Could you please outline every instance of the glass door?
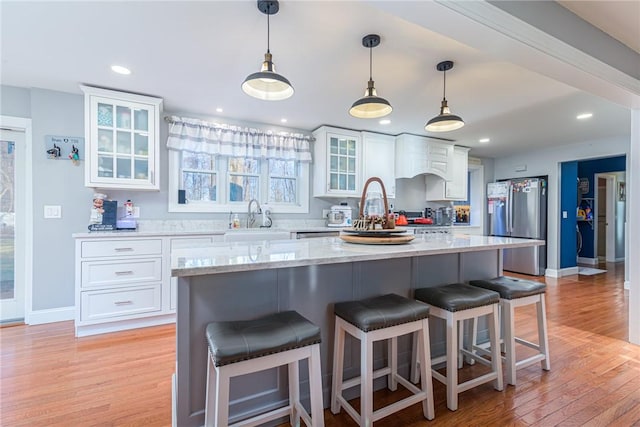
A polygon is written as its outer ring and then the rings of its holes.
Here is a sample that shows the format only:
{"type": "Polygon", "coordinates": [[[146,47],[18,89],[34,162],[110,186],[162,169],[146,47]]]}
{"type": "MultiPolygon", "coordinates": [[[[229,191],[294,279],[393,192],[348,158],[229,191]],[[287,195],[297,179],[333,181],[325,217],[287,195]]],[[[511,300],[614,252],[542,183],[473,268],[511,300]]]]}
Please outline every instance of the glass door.
{"type": "Polygon", "coordinates": [[[16,245],[22,225],[21,220],[25,216],[21,209],[22,204],[19,198],[21,194],[16,172],[25,167],[24,160],[25,139],[23,132],[1,129],[0,134],[0,284],[0,322],[6,322],[24,319],[24,283],[21,279],[22,275],[18,273],[17,263],[17,256],[16,245]],[[22,156],[16,154],[19,150],[22,156]]]}
{"type": "Polygon", "coordinates": [[[352,192],[356,192],[356,180],[357,176],[356,165],[357,161],[356,148],[357,141],[353,138],[334,135],[329,135],[329,160],[328,164],[329,168],[329,191],[352,192]]]}

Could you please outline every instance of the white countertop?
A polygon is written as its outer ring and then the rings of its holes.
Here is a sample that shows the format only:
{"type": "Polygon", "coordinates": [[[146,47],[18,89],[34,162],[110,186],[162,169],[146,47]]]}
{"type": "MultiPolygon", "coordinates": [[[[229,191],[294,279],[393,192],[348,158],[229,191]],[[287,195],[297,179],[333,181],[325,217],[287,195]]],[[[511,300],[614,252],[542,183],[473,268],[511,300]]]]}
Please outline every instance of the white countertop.
{"type": "Polygon", "coordinates": [[[256,233],[274,231],[281,231],[293,233],[310,232],[319,232],[334,231],[339,232],[341,228],[314,226],[299,226],[295,227],[253,228],[249,229],[245,228],[233,229],[224,228],[212,229],[197,229],[177,230],[173,229],[165,230],[133,230],[97,231],[71,234],[73,238],[98,238],[96,239],[131,237],[154,237],[177,236],[210,235],[223,235],[228,232],[241,232],[256,233]]]}
{"type": "Polygon", "coordinates": [[[374,260],[441,254],[478,251],[543,245],[545,241],[528,239],[460,234],[419,235],[411,243],[396,245],[367,245],[347,243],[336,237],[330,237],[302,240],[280,240],[256,242],[218,243],[208,244],[197,247],[174,250],[171,255],[172,276],[178,277],[255,270],[374,260]]]}

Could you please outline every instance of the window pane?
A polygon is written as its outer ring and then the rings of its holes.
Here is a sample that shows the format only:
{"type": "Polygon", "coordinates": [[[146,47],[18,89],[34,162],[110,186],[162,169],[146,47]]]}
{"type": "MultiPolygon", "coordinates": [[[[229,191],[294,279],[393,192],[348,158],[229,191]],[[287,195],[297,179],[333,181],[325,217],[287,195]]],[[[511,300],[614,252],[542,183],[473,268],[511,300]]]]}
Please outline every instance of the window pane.
{"type": "Polygon", "coordinates": [[[117,106],[116,109],[116,122],[118,128],[131,129],[131,109],[127,107],[117,106]]]}
{"type": "Polygon", "coordinates": [[[183,172],[183,187],[187,200],[198,201],[217,201],[216,186],[216,174],[205,173],[183,172]]]}
{"type": "Polygon", "coordinates": [[[330,189],[338,189],[338,174],[336,173],[331,173],[330,176],[330,189]]]}
{"type": "Polygon", "coordinates": [[[348,172],[353,173],[355,173],[355,158],[348,158],[348,172]]]}
{"type": "Polygon", "coordinates": [[[339,160],[339,172],[347,172],[347,158],[345,157],[340,157],[339,160]]]}
{"type": "Polygon", "coordinates": [[[270,190],[269,199],[271,202],[290,203],[296,203],[296,179],[290,179],[272,178],[270,181],[270,190]]]}
{"type": "Polygon", "coordinates": [[[333,154],[338,154],[338,142],[337,138],[331,137],[330,140],[330,153],[333,154]]]}
{"type": "Polygon", "coordinates": [[[348,154],[347,153],[347,141],[343,139],[339,141],[339,154],[344,155],[348,154]]]}
{"type": "Polygon", "coordinates": [[[111,130],[104,130],[100,129],[98,132],[98,151],[105,152],[113,152],[113,134],[111,130]]]}
{"type": "Polygon", "coordinates": [[[134,150],[136,155],[148,155],[149,151],[148,136],[137,133],[135,133],[134,138],[134,150]]]}
{"type": "Polygon", "coordinates": [[[355,189],[355,176],[353,175],[348,175],[348,185],[347,189],[351,191],[354,191],[355,189]]]}
{"type": "Polygon", "coordinates": [[[279,160],[269,159],[269,175],[285,176],[296,177],[296,171],[295,162],[292,160],[279,160]]]}
{"type": "Polygon", "coordinates": [[[137,130],[144,131],[148,131],[148,111],[146,110],[134,110],[134,129],[137,130]]]}
{"type": "Polygon", "coordinates": [[[338,157],[336,156],[331,156],[330,159],[330,171],[335,172],[339,171],[338,170],[338,157]]]}
{"type": "Polygon", "coordinates": [[[98,115],[97,120],[98,126],[104,126],[113,127],[113,105],[98,103],[98,107],[97,114],[98,115]]]}
{"type": "Polygon", "coordinates": [[[117,153],[124,154],[131,154],[131,133],[127,132],[117,131],[117,153]]]}
{"type": "Polygon", "coordinates": [[[259,164],[258,160],[254,159],[238,158],[230,158],[228,164],[228,171],[231,173],[252,173],[259,174],[259,164]]]}
{"type": "Polygon", "coordinates": [[[209,170],[207,171],[214,170],[214,160],[213,156],[209,154],[201,153],[182,152],[182,168],[188,169],[209,170]]]}
{"type": "Polygon", "coordinates": [[[347,179],[346,175],[342,174],[340,174],[339,177],[339,184],[338,189],[342,190],[346,190],[347,188],[346,177],[347,179]]]}
{"type": "Polygon", "coordinates": [[[113,158],[110,156],[106,156],[98,155],[98,177],[107,177],[111,178],[114,177],[113,166],[113,158]]]}
{"type": "Polygon", "coordinates": [[[135,159],[134,162],[135,173],[134,178],[136,179],[140,179],[147,180],[148,178],[148,160],[144,159],[135,159]]]}
{"type": "Polygon", "coordinates": [[[259,199],[259,178],[251,176],[234,175],[230,176],[229,189],[229,200],[233,202],[236,201],[248,201],[252,199],[259,199]]]}
{"type": "Polygon", "coordinates": [[[129,179],[132,177],[131,162],[131,158],[117,158],[116,160],[117,174],[117,178],[125,178],[129,179]]]}
{"type": "Polygon", "coordinates": [[[355,144],[356,144],[354,140],[349,140],[348,143],[348,155],[351,156],[355,156],[355,144]]]}

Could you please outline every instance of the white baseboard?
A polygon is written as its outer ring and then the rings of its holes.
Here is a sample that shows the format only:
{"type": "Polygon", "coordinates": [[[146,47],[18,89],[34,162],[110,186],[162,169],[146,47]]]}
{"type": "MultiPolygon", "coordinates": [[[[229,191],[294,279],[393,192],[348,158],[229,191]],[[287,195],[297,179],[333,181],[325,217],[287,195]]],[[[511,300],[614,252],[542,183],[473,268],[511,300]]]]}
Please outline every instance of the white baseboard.
{"type": "Polygon", "coordinates": [[[598,258],[594,258],[578,257],[577,262],[581,264],[594,265],[598,265],[599,261],[598,258]]]}
{"type": "Polygon", "coordinates": [[[74,305],[69,307],[63,307],[50,309],[31,311],[25,318],[25,323],[31,325],[43,324],[63,321],[74,320],[75,318],[75,309],[74,305]]]}
{"type": "Polygon", "coordinates": [[[576,267],[572,267],[560,269],[546,269],[545,272],[545,276],[549,277],[558,278],[572,275],[576,275],[580,272],[577,266],[576,267]]]}
{"type": "Polygon", "coordinates": [[[627,259],[624,257],[620,258],[616,258],[614,262],[618,263],[619,262],[623,262],[627,259]]]}
{"type": "Polygon", "coordinates": [[[630,281],[626,280],[624,282],[624,289],[629,290],[630,288],[630,281]]]}
{"type": "Polygon", "coordinates": [[[167,324],[176,322],[176,315],[173,313],[169,314],[118,321],[106,322],[79,326],[76,322],[76,337],[82,337],[99,334],[114,332],[167,324]]]}

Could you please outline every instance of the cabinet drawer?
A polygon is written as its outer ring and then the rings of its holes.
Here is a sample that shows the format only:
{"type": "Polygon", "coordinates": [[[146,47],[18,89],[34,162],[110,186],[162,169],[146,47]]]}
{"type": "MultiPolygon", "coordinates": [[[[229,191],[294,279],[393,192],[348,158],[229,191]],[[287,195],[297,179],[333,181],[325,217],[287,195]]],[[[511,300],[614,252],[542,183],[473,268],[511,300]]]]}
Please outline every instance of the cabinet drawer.
{"type": "Polygon", "coordinates": [[[124,289],[87,291],[81,293],[81,321],[88,321],[128,316],[161,311],[161,283],[144,286],[124,289]]]}
{"type": "Polygon", "coordinates": [[[109,285],[156,281],[160,281],[162,276],[162,261],[159,256],[158,258],[125,260],[121,259],[109,261],[102,261],[82,262],[82,288],[88,288],[109,285]]]}
{"type": "Polygon", "coordinates": [[[82,242],[81,256],[84,258],[89,257],[102,257],[138,255],[160,255],[162,250],[162,241],[159,239],[133,239],[129,240],[88,241],[82,242]]]}

